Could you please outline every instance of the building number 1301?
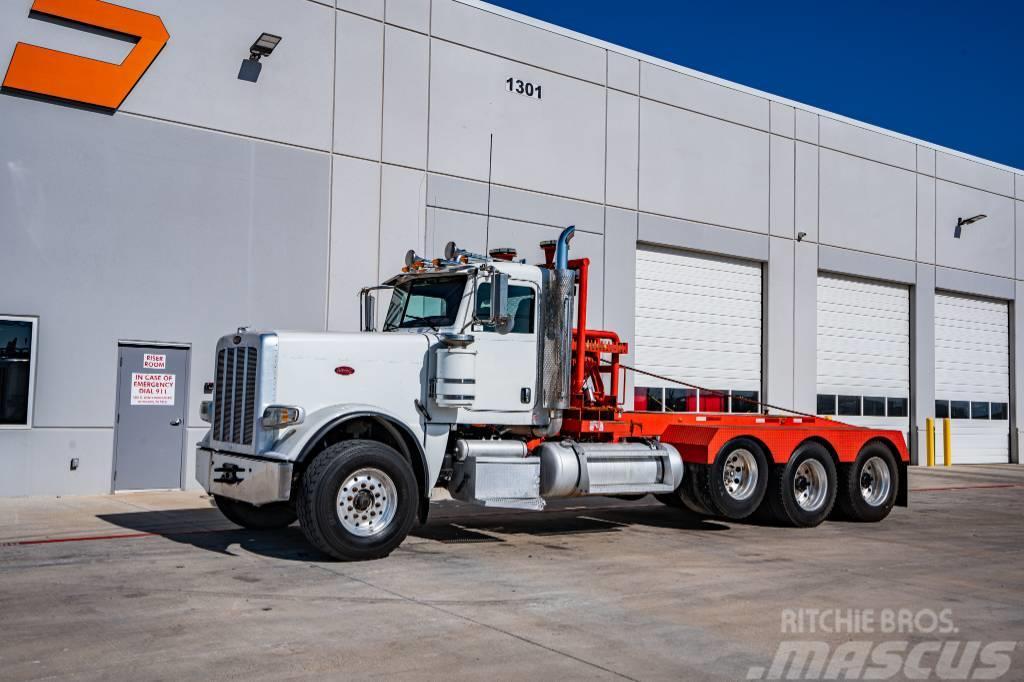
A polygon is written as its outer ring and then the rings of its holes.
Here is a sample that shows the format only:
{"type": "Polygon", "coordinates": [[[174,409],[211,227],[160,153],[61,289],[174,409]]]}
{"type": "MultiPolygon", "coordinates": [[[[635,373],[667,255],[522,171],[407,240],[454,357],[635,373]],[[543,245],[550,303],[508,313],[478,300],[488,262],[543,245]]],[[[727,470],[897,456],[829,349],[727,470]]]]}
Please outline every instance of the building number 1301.
{"type": "Polygon", "coordinates": [[[510,77],[505,81],[509,92],[526,96],[531,98],[542,99],[542,86],[538,84],[536,85],[532,83],[510,77]]]}

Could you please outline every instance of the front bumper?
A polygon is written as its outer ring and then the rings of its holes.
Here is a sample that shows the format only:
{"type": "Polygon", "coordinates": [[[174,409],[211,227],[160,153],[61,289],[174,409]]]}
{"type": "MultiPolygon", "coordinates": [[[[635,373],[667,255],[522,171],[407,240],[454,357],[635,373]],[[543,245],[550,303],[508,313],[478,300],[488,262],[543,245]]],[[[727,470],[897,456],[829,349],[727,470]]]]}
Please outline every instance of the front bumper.
{"type": "Polygon", "coordinates": [[[196,478],[207,492],[259,506],[275,502],[286,501],[290,498],[293,467],[291,462],[272,461],[222,452],[200,447],[196,453],[196,478]]]}

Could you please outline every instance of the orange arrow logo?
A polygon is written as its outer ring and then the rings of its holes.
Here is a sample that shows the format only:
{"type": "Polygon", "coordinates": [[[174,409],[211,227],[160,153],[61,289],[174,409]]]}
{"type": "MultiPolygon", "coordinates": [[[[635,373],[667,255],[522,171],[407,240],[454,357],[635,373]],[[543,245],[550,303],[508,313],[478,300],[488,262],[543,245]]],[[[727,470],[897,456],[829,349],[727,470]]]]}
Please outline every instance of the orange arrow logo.
{"type": "Polygon", "coordinates": [[[3,87],[117,110],[170,38],[159,16],[96,0],[34,0],[30,11],[125,35],[138,41],[121,64],[114,64],[24,43],[17,44],[3,83],[3,87]]]}

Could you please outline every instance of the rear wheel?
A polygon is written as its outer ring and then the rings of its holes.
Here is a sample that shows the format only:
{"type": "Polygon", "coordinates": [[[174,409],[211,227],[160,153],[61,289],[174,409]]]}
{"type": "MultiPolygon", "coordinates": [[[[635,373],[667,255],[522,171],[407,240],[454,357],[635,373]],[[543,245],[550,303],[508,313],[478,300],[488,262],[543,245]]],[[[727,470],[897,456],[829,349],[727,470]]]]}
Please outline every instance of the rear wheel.
{"type": "Polygon", "coordinates": [[[766,501],[772,517],[778,522],[797,527],[813,527],[822,523],[831,511],[837,497],[837,472],[831,456],[821,444],[807,443],[797,449],[786,464],[773,467],[770,487],[767,493],[766,501]]]}
{"type": "Polygon", "coordinates": [[[754,440],[747,438],[738,438],[724,445],[710,466],[690,467],[694,474],[690,491],[693,504],[706,509],[713,514],[734,520],[739,520],[750,516],[763,501],[768,481],[768,460],[763,448],[754,440]]]}
{"type": "Polygon", "coordinates": [[[308,540],[321,551],[341,560],[364,560],[386,557],[404,540],[416,519],[418,498],[418,486],[410,463],[393,448],[375,441],[354,440],[335,444],[318,455],[304,475],[298,500],[300,524],[308,540]]]}
{"type": "Polygon", "coordinates": [[[260,530],[285,528],[293,523],[296,519],[296,512],[290,504],[285,502],[280,502],[257,506],[214,494],[214,502],[222,514],[231,522],[248,529],[260,530]]]}
{"type": "Polygon", "coordinates": [[[852,520],[864,522],[877,522],[887,517],[893,507],[899,487],[899,470],[894,457],[887,447],[879,443],[870,443],[861,450],[854,463],[841,467],[839,474],[839,490],[838,505],[843,515],[852,520]]]}

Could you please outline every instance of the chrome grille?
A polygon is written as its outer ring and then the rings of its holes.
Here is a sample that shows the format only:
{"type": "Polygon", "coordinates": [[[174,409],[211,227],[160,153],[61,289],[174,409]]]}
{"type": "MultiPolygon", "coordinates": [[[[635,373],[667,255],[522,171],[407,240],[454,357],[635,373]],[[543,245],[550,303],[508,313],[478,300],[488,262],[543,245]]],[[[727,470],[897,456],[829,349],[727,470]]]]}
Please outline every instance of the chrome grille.
{"type": "Polygon", "coordinates": [[[258,351],[256,347],[239,346],[219,350],[217,357],[212,419],[213,439],[220,442],[251,445],[253,441],[254,424],[257,398],[256,393],[258,362],[258,351]]]}

